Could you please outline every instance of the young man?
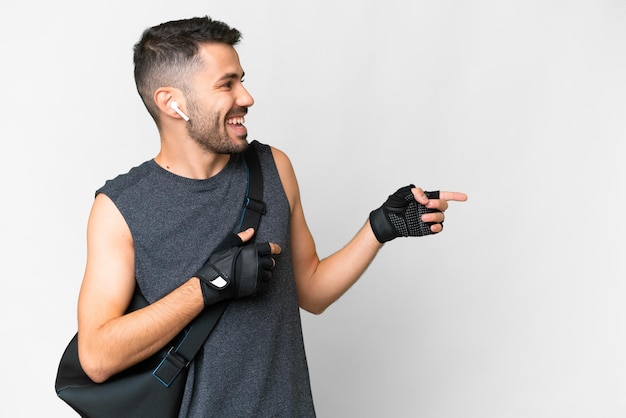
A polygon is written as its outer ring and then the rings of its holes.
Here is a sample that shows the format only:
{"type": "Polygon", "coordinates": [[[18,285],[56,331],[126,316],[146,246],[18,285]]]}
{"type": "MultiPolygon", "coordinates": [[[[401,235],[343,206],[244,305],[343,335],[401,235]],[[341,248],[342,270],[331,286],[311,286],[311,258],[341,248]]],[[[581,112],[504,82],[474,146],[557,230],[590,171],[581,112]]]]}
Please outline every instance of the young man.
{"type": "MultiPolygon", "coordinates": [[[[146,30],[134,50],[135,76],[138,92],[157,125],[162,145],[157,156],[110,181],[97,191],[88,223],[88,248],[87,263],[78,303],[79,353],[82,366],[91,379],[99,383],[156,352],[177,334],[207,306],[227,298],[231,303],[190,367],[180,417],[235,416],[310,417],[315,416],[302,337],[299,307],[319,315],[357,281],[385,242],[399,236],[416,236],[440,232],[449,200],[466,201],[463,193],[445,192],[429,194],[410,185],[395,192],[379,209],[372,211],[364,226],[346,246],[334,254],[320,261],[302,210],[296,176],[287,156],[277,149],[257,143],[248,144],[244,116],[255,101],[242,84],[244,73],[234,46],[240,39],[239,31],[207,17],[168,22],[146,30]],[[246,169],[240,153],[253,145],[259,154],[264,180],[264,200],[267,208],[258,230],[236,231],[247,181],[246,169]],[[233,280],[222,289],[211,282],[215,268],[215,257],[228,257],[229,249],[246,245],[254,235],[256,243],[251,254],[263,266],[253,277],[225,271],[233,280]],[[152,304],[144,308],[125,315],[136,285],[152,304]],[[245,292],[240,289],[265,284],[266,291],[245,292]],[[227,235],[227,244],[219,245],[227,235]]],[[[233,258],[232,265],[243,261],[233,258]]]]}

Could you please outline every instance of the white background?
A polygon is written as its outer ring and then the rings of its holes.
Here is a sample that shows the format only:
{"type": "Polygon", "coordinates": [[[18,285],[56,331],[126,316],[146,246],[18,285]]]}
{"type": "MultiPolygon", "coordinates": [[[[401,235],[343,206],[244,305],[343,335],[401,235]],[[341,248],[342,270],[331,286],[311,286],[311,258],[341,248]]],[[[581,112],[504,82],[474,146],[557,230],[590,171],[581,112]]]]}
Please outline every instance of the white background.
{"type": "Polygon", "coordinates": [[[624,163],[623,144],[626,134],[626,2],[621,0],[333,1],[107,1],[22,1],[0,5],[2,181],[2,290],[0,296],[2,379],[1,417],[75,416],[53,391],[58,358],[76,328],[76,301],[85,261],[85,227],[94,192],[104,181],[157,154],[158,135],[133,86],[132,47],[146,27],[168,20],[209,14],[240,29],[245,37],[239,48],[248,88],[257,100],[247,119],[250,137],[287,151],[296,168],[308,221],[322,257],[341,247],[391,192],[411,181],[427,189],[466,191],[469,202],[451,204],[442,235],[393,241],[386,246],[358,284],[320,317],[302,313],[317,412],[320,417],[568,417],[626,417],[626,303],[624,163]]]}

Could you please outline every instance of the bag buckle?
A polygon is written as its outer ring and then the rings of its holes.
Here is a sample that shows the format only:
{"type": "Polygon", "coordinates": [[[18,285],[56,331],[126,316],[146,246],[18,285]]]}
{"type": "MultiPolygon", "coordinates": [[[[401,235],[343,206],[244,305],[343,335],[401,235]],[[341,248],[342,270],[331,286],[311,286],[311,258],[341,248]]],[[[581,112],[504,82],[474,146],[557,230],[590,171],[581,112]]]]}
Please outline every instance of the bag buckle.
{"type": "Polygon", "coordinates": [[[256,200],[248,196],[246,196],[244,203],[244,207],[245,209],[249,209],[260,214],[265,214],[266,210],[266,207],[264,202],[262,201],[256,200]]]}
{"type": "Polygon", "coordinates": [[[155,369],[152,374],[166,387],[170,386],[183,369],[189,366],[190,362],[181,355],[175,351],[175,347],[171,346],[163,359],[155,369]]]}

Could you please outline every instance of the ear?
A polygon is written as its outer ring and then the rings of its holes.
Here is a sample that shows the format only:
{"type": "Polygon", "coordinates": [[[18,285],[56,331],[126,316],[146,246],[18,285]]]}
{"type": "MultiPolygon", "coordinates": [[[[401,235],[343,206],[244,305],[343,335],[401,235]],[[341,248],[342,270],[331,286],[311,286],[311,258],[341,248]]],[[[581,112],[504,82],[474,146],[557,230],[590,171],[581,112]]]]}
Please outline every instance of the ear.
{"type": "Polygon", "coordinates": [[[179,106],[185,107],[185,103],[184,96],[180,90],[170,87],[161,87],[156,90],[154,94],[154,100],[161,113],[177,119],[183,118],[171,107],[171,103],[175,101],[178,102],[179,106]]]}

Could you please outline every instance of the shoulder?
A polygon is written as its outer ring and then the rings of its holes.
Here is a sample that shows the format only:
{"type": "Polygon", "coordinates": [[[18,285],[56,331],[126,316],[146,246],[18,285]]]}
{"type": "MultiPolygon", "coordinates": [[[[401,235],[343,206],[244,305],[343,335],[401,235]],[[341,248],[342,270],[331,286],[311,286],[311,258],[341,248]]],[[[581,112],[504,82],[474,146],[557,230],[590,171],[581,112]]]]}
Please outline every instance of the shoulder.
{"type": "Polygon", "coordinates": [[[249,144],[256,149],[261,159],[266,158],[271,158],[273,161],[278,171],[281,181],[291,180],[292,176],[295,180],[295,173],[290,160],[286,153],[276,147],[261,143],[255,140],[249,144]]]}
{"type": "Polygon", "coordinates": [[[294,168],[289,158],[286,153],[279,149],[274,147],[270,147],[280,179],[292,209],[298,205],[299,205],[300,197],[299,189],[294,168]]]}
{"type": "Polygon", "coordinates": [[[293,167],[291,162],[289,158],[285,152],[279,149],[274,147],[270,147],[272,155],[279,170],[283,169],[287,169],[293,172],[293,167]]]}
{"type": "Polygon", "coordinates": [[[273,146],[261,143],[256,140],[251,143],[257,150],[261,159],[268,157],[272,159],[274,163],[283,188],[288,199],[290,206],[293,212],[294,207],[299,206],[300,198],[299,189],[294,168],[289,158],[285,152],[273,146]]]}
{"type": "Polygon", "coordinates": [[[119,175],[111,179],[106,181],[104,185],[96,191],[96,195],[103,193],[107,194],[110,198],[114,199],[119,194],[128,188],[137,183],[147,176],[149,172],[153,171],[156,165],[153,160],[149,160],[135,167],[131,168],[128,172],[119,175]]]}

